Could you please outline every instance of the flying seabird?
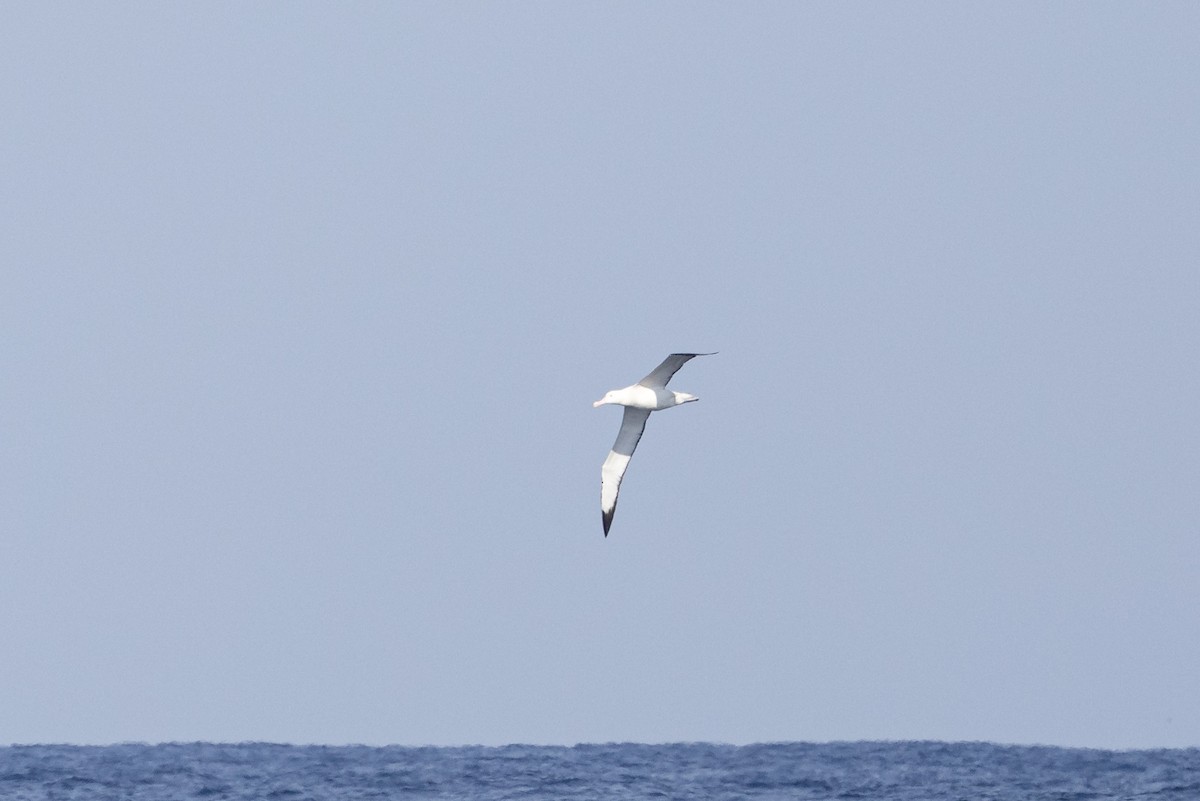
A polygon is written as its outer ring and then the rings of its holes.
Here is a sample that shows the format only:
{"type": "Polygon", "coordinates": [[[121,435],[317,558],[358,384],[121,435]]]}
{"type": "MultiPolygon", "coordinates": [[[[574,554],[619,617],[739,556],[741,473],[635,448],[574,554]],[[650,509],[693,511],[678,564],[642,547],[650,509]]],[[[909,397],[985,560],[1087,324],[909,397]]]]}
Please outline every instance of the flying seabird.
{"type": "Polygon", "coordinates": [[[614,514],[620,484],[627,467],[642,435],[650,413],[698,400],[697,396],[665,389],[667,384],[675,373],[693,357],[714,354],[676,353],[670,355],[649,374],[634,385],[607,392],[604,397],[593,404],[594,408],[607,404],[625,406],[621,427],[615,442],[602,467],[601,507],[604,535],[608,534],[614,514]]]}

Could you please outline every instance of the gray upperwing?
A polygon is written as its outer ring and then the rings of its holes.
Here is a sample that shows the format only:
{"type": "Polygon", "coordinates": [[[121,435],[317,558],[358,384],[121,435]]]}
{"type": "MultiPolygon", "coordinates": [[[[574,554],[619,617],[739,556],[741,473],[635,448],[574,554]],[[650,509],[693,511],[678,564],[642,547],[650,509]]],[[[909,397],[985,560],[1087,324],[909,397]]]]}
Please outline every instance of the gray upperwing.
{"type": "Polygon", "coordinates": [[[620,485],[629,462],[643,433],[650,411],[631,407],[625,407],[622,424],[615,442],[602,467],[602,489],[601,504],[604,533],[606,537],[614,515],[620,485]]]}
{"type": "Polygon", "coordinates": [[[637,383],[648,388],[664,388],[676,372],[688,361],[697,356],[714,355],[714,353],[676,353],[670,355],[649,374],[637,383]]]}

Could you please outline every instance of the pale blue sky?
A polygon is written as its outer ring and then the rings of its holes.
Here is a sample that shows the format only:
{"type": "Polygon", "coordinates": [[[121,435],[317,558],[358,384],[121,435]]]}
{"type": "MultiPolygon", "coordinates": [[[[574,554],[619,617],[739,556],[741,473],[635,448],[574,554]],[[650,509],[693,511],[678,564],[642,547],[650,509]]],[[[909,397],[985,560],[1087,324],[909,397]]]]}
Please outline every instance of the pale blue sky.
{"type": "Polygon", "coordinates": [[[1170,3],[7,4],[0,29],[1,236],[0,241],[0,742],[214,740],[435,744],[528,742],[929,738],[1126,747],[1200,745],[1200,370],[1200,5],[1170,3]],[[672,385],[703,400],[653,417],[627,476],[611,537],[601,535],[598,472],[621,416],[591,401],[644,375],[670,351],[713,351],[681,370],[672,385]]]}

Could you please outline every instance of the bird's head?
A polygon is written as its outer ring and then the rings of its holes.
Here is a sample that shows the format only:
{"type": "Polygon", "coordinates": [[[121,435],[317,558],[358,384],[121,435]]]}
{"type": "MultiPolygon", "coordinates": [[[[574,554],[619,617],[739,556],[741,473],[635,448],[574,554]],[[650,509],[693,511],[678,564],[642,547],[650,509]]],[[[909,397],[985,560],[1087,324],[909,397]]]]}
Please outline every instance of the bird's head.
{"type": "Polygon", "coordinates": [[[607,404],[612,404],[618,402],[616,398],[617,392],[618,391],[614,390],[606,393],[604,397],[592,404],[594,408],[607,404]]]}

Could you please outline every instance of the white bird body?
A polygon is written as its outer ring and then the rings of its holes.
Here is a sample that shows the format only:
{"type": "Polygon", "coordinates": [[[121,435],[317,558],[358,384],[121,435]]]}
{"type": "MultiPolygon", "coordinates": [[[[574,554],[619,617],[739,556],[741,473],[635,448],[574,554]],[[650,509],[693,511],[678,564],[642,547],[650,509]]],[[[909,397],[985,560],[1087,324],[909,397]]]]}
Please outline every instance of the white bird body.
{"type": "Polygon", "coordinates": [[[593,404],[594,408],[607,404],[613,404],[651,411],[659,411],[691,401],[697,401],[698,397],[685,393],[667,390],[663,388],[653,388],[636,384],[624,388],[608,392],[603,399],[597,401],[593,404]]]}
{"type": "Polygon", "coordinates": [[[621,481],[644,430],[645,424],[651,412],[663,410],[698,400],[698,396],[666,389],[666,385],[677,370],[685,363],[696,356],[714,354],[671,354],[652,372],[636,384],[607,392],[604,397],[594,403],[594,407],[610,404],[625,406],[622,424],[616,440],[602,467],[602,481],[601,504],[604,533],[607,536],[613,517],[621,481]]]}

